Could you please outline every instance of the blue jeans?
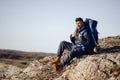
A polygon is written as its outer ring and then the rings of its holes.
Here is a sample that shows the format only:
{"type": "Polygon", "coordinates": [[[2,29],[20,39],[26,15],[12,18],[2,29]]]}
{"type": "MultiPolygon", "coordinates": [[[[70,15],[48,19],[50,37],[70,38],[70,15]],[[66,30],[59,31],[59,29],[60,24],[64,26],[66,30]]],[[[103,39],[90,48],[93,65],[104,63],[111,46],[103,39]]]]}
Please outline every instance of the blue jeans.
{"type": "Polygon", "coordinates": [[[78,57],[80,57],[86,52],[84,51],[80,48],[79,47],[75,47],[72,43],[65,41],[64,41],[60,42],[60,43],[57,54],[58,57],[61,57],[65,49],[71,52],[67,55],[68,56],[64,58],[61,62],[63,66],[70,62],[73,58],[78,57]]]}

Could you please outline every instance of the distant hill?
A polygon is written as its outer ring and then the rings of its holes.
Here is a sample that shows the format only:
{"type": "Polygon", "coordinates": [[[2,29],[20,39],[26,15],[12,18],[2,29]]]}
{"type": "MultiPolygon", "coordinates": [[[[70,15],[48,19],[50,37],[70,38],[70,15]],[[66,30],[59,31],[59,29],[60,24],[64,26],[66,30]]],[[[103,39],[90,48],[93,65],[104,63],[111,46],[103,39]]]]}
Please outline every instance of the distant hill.
{"type": "Polygon", "coordinates": [[[11,50],[4,49],[0,49],[0,58],[14,59],[18,59],[16,60],[21,59],[32,59],[36,58],[34,59],[39,58],[37,59],[42,58],[46,56],[54,55],[56,54],[50,53],[36,52],[27,52],[23,51],[11,50]]]}
{"type": "Polygon", "coordinates": [[[56,54],[50,53],[36,52],[28,52],[22,51],[14,50],[0,49],[0,62],[8,64],[17,65],[18,67],[22,67],[22,68],[26,67],[29,63],[29,62],[37,59],[38,60],[43,58],[47,56],[52,56],[56,54]]]}

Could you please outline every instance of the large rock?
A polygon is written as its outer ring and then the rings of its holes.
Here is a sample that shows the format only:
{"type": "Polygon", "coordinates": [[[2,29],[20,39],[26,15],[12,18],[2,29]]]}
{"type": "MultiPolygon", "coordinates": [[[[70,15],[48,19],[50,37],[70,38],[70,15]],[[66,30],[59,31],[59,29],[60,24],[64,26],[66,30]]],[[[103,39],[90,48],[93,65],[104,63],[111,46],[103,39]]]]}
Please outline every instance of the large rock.
{"type": "Polygon", "coordinates": [[[75,68],[70,68],[68,69],[58,78],[55,80],[119,80],[120,78],[120,53],[114,53],[116,54],[112,54],[114,56],[111,56],[111,54],[106,54],[98,55],[89,56],[79,62],[78,62],[77,66],[73,67],[75,68]]]}

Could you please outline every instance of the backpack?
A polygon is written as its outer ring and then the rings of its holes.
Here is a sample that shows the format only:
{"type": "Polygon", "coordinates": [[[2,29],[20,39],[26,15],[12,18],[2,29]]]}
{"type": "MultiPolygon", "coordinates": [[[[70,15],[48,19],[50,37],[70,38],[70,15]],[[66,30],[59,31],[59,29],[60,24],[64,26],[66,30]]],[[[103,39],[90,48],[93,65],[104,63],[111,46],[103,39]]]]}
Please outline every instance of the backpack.
{"type": "Polygon", "coordinates": [[[88,18],[86,18],[85,21],[84,21],[87,27],[90,28],[94,42],[95,45],[97,45],[98,41],[98,37],[97,24],[98,22],[95,20],[88,18]]]}

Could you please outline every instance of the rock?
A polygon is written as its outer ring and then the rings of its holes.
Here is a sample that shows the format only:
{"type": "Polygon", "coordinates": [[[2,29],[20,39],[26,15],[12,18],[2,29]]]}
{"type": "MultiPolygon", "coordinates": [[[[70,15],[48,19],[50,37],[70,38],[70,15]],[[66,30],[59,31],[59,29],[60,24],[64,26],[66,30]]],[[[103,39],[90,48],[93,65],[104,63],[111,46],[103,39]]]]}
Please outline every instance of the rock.
{"type": "Polygon", "coordinates": [[[0,79],[5,79],[3,78],[8,79],[10,78],[8,77],[10,77],[16,73],[20,71],[21,71],[21,69],[17,67],[12,65],[8,65],[3,63],[0,63],[0,79]]]}
{"type": "Polygon", "coordinates": [[[53,76],[54,78],[56,74],[52,72],[52,68],[51,67],[48,63],[52,57],[48,56],[50,57],[45,57],[45,58],[38,60],[40,61],[36,60],[35,60],[32,62],[30,64],[27,68],[23,69],[21,73],[16,74],[11,77],[12,80],[22,80],[20,79],[25,80],[49,80],[47,79],[52,80],[53,80],[53,76]]]}
{"type": "MultiPolygon", "coordinates": [[[[118,63],[112,60],[114,60],[113,56],[111,59],[110,59],[106,57],[107,58],[101,57],[100,58],[98,54],[97,56],[89,56],[87,57],[83,60],[78,63],[76,67],[68,70],[63,73],[64,74],[55,80],[64,80],[62,79],[71,80],[107,80],[113,77],[117,80],[117,79],[119,80],[120,75],[120,71],[115,72],[119,75],[115,77],[112,71],[114,68],[119,67],[119,71],[120,69],[120,60],[118,63]]],[[[114,54],[112,55],[116,55],[120,56],[119,52],[118,54],[114,54]]],[[[111,54],[105,54],[104,55],[108,56],[111,54]]]]}

